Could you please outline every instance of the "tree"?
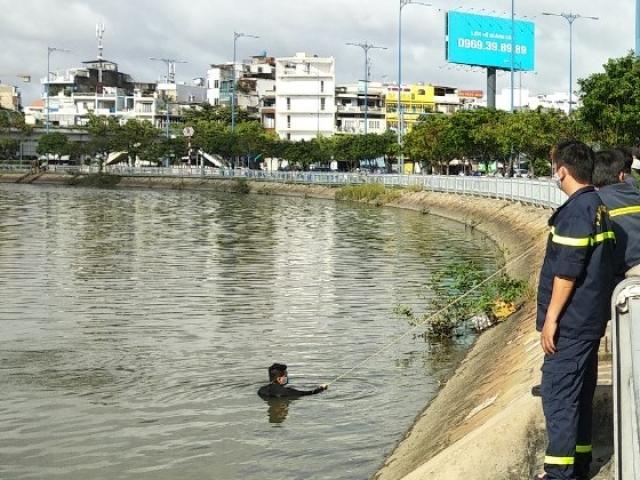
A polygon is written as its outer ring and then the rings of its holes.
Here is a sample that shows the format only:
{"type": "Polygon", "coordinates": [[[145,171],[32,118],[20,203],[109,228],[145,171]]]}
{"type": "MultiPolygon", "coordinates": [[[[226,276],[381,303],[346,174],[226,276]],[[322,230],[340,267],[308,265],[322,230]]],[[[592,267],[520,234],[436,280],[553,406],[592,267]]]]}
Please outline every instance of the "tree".
{"type": "Polygon", "coordinates": [[[356,135],[342,135],[334,137],[333,143],[333,155],[335,160],[347,164],[349,170],[355,169],[357,165],[356,156],[356,135]]]}
{"type": "Polygon", "coordinates": [[[290,142],[287,146],[284,153],[284,157],[291,166],[296,166],[305,171],[307,171],[313,162],[314,151],[314,145],[310,142],[303,140],[296,142],[290,142]]]}
{"type": "Polygon", "coordinates": [[[107,160],[110,154],[118,150],[119,140],[122,128],[118,121],[112,117],[100,117],[91,115],[85,128],[91,137],[86,147],[87,154],[97,159],[100,171],[102,172],[104,164],[107,160]]]}
{"type": "Polygon", "coordinates": [[[581,92],[582,107],[578,113],[580,120],[588,126],[592,139],[600,143],[604,146],[637,145],[640,139],[640,60],[631,52],[622,58],[610,59],[604,66],[604,73],[597,73],[579,81],[581,92]]]}
{"type": "Polygon", "coordinates": [[[160,131],[148,121],[144,120],[128,120],[119,130],[119,137],[114,141],[119,150],[127,152],[130,164],[134,164],[137,158],[147,157],[152,159],[152,161],[157,161],[157,158],[154,159],[151,153],[154,148],[153,144],[158,140],[160,131]]]}
{"type": "Polygon", "coordinates": [[[210,154],[217,154],[222,156],[227,159],[231,159],[234,154],[234,136],[231,132],[230,128],[225,123],[218,121],[214,121],[200,120],[194,126],[194,136],[191,144],[210,154]]]}
{"type": "Polygon", "coordinates": [[[262,155],[266,148],[267,140],[267,134],[262,125],[258,122],[242,122],[236,128],[234,141],[234,154],[237,156],[245,155],[249,160],[253,157],[259,156],[258,154],[262,155]]]}
{"type": "Polygon", "coordinates": [[[404,146],[405,152],[409,154],[410,158],[415,161],[420,163],[423,169],[434,169],[444,174],[450,161],[454,159],[456,154],[455,137],[456,133],[450,116],[440,115],[429,115],[424,121],[419,123],[406,135],[404,146]]]}
{"type": "MultiPolygon", "coordinates": [[[[226,125],[231,125],[231,111],[230,107],[224,106],[213,106],[207,103],[205,103],[194,109],[185,111],[183,118],[186,125],[194,126],[198,123],[203,121],[208,122],[220,122],[226,125]]],[[[251,120],[246,110],[236,109],[235,115],[236,119],[236,125],[251,120]]]]}
{"type": "Polygon", "coordinates": [[[13,160],[20,146],[18,141],[10,138],[0,138],[0,160],[13,160]]]}
{"type": "Polygon", "coordinates": [[[40,137],[37,148],[37,153],[40,155],[52,155],[58,158],[68,153],[68,139],[64,134],[57,132],[54,132],[45,134],[40,137]]]}

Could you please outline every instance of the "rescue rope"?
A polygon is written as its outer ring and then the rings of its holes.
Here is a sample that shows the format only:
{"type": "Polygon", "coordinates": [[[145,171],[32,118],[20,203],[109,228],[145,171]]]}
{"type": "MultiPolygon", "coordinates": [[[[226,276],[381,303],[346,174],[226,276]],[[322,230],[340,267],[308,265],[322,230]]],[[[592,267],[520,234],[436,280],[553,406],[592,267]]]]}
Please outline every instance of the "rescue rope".
{"type": "Polygon", "coordinates": [[[533,245],[520,255],[510,260],[503,266],[491,275],[462,295],[456,298],[439,310],[430,315],[398,337],[389,343],[385,345],[368,357],[337,377],[326,385],[332,385],[347,376],[367,363],[371,360],[387,350],[417,329],[437,317],[487,283],[504,271],[510,266],[525,257],[535,249],[538,245],[533,245]]]}

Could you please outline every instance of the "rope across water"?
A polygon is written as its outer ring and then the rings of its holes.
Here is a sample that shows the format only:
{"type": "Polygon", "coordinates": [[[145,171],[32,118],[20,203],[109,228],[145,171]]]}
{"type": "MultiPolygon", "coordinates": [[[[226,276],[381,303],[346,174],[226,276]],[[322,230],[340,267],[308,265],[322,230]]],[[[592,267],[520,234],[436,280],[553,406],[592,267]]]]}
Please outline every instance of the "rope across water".
{"type": "Polygon", "coordinates": [[[459,296],[439,310],[433,313],[398,337],[389,343],[385,345],[368,357],[343,373],[327,384],[332,385],[344,378],[367,363],[371,360],[387,350],[417,329],[437,317],[481,287],[506,270],[510,266],[525,257],[538,246],[533,245],[521,254],[505,263],[501,268],[462,295],[459,296]]]}

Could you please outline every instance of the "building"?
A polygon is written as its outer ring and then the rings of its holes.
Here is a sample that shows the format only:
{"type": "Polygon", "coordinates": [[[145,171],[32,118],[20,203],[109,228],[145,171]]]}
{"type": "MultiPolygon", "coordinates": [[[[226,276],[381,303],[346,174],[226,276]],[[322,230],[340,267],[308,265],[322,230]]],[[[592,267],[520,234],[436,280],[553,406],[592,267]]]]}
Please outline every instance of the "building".
{"type": "Polygon", "coordinates": [[[230,106],[233,93],[233,84],[234,78],[236,83],[236,106],[240,109],[247,111],[251,117],[260,118],[260,110],[263,105],[263,99],[273,93],[275,88],[275,58],[262,54],[240,63],[228,63],[216,65],[211,65],[207,73],[207,101],[214,106],[230,106]]]}
{"type": "MultiPolygon", "coordinates": [[[[516,88],[514,91],[514,110],[535,110],[539,108],[547,110],[560,110],[567,114],[569,113],[569,95],[565,92],[558,92],[547,94],[542,94],[534,95],[527,89],[516,88]]],[[[510,88],[504,88],[496,96],[496,109],[507,111],[511,111],[511,92],[510,88]]],[[[464,109],[486,108],[487,104],[486,96],[478,97],[473,98],[464,98],[464,109]]],[[[573,95],[573,109],[581,107],[579,96],[573,95]]]]}
{"type": "Polygon", "coordinates": [[[21,96],[20,92],[18,88],[14,86],[6,84],[0,84],[0,109],[3,109],[15,111],[21,111],[21,96]]]}
{"type": "MultiPolygon", "coordinates": [[[[167,120],[167,112],[169,122],[172,123],[179,121],[186,110],[192,109],[207,102],[207,89],[204,85],[204,80],[196,79],[194,84],[190,85],[179,82],[162,82],[157,84],[154,95],[150,98],[140,99],[138,103],[151,100],[154,102],[151,107],[152,118],[147,118],[158,127],[165,128],[167,120]]],[[[134,111],[134,118],[144,118],[139,113],[134,111]]],[[[144,115],[148,115],[147,110],[144,115]]]]}
{"type": "Polygon", "coordinates": [[[341,85],[336,87],[335,99],[336,103],[336,134],[365,134],[365,105],[368,105],[367,115],[367,133],[383,134],[386,130],[385,109],[385,87],[380,83],[370,82],[366,94],[367,99],[365,102],[365,85],[363,81],[357,84],[341,85]]]}
{"type": "Polygon", "coordinates": [[[282,138],[294,141],[309,140],[319,136],[330,136],[334,134],[336,109],[335,98],[335,61],[333,57],[322,57],[314,56],[304,53],[297,53],[294,57],[276,59],[275,124],[276,133],[282,138]]]}
{"type": "MultiPolygon", "coordinates": [[[[403,85],[400,97],[405,132],[409,130],[426,115],[434,113],[443,113],[450,114],[460,109],[461,101],[456,88],[419,83],[408,85],[403,85]]],[[[398,85],[387,86],[386,101],[386,116],[387,128],[397,131],[399,119],[398,112],[398,85]]]]}
{"type": "Polygon", "coordinates": [[[113,116],[117,118],[145,118],[155,123],[158,111],[158,106],[155,96],[156,85],[151,83],[136,83],[130,75],[119,71],[116,63],[102,59],[83,62],[83,66],[62,71],[53,72],[41,81],[44,86],[43,99],[44,105],[38,117],[35,110],[29,109],[27,122],[33,124],[45,122],[48,110],[50,124],[65,127],[80,126],[86,124],[90,115],[105,116],[113,116]]]}
{"type": "Polygon", "coordinates": [[[439,113],[452,114],[461,109],[461,101],[457,89],[452,87],[434,86],[434,93],[435,111],[439,113]]]}
{"type": "MultiPolygon", "coordinates": [[[[232,88],[234,77],[234,64],[230,62],[225,64],[211,65],[207,72],[207,95],[208,103],[214,106],[224,105],[231,106],[232,88]]],[[[235,68],[235,82],[240,78],[240,68],[235,68]]]]}
{"type": "Polygon", "coordinates": [[[27,108],[25,112],[25,121],[32,125],[46,123],[48,107],[51,125],[64,127],[84,126],[91,115],[102,116],[110,116],[122,121],[133,119],[147,120],[159,127],[165,127],[167,116],[167,104],[169,104],[169,121],[176,121],[184,110],[206,102],[207,98],[207,90],[203,85],[165,82],[158,83],[134,81],[130,75],[119,71],[116,63],[102,59],[83,62],[84,66],[51,73],[49,77],[41,80],[44,86],[43,107],[35,106],[27,108]],[[47,108],[47,87],[49,91],[47,108]]]}
{"type": "Polygon", "coordinates": [[[435,112],[436,108],[433,86],[421,84],[413,84],[411,85],[403,85],[400,90],[397,85],[387,87],[385,103],[387,128],[392,130],[397,131],[399,127],[398,102],[398,96],[400,93],[400,99],[403,116],[404,132],[410,130],[420,118],[421,116],[435,112]]]}

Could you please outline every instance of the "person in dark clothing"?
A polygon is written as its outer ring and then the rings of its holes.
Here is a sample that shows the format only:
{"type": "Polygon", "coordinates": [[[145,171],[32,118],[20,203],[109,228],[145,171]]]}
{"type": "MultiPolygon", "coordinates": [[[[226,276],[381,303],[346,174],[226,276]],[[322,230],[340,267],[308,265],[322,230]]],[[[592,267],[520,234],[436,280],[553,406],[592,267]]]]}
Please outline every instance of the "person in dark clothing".
{"type": "Polygon", "coordinates": [[[616,238],[615,260],[616,272],[616,283],[622,281],[626,275],[640,274],[640,191],[625,180],[628,160],[616,150],[605,150],[596,154],[593,176],[593,184],[599,189],[598,193],[603,202],[608,207],[616,238]]]}
{"type": "Polygon", "coordinates": [[[317,394],[328,389],[328,385],[324,384],[312,390],[300,390],[286,386],[288,382],[287,365],[275,363],[268,368],[269,377],[270,383],[262,387],[258,390],[258,395],[264,399],[273,398],[294,398],[317,394]]]}
{"type": "Polygon", "coordinates": [[[619,147],[612,151],[607,151],[621,157],[624,163],[623,170],[624,177],[623,177],[622,181],[636,188],[638,187],[636,179],[632,173],[632,167],[634,164],[634,149],[629,148],[625,147],[619,147]]]}
{"type": "Polygon", "coordinates": [[[568,195],[568,200],[554,212],[549,221],[550,232],[538,287],[537,329],[541,334],[541,345],[545,354],[542,370],[541,396],[548,437],[548,443],[544,463],[545,473],[535,478],[547,480],[584,480],[588,478],[592,456],[592,425],[593,399],[597,382],[598,350],[609,317],[610,301],[613,289],[615,237],[607,209],[591,184],[594,165],[594,153],[588,146],[580,142],[566,142],[558,146],[552,155],[555,176],[562,191],[568,195]]]}

